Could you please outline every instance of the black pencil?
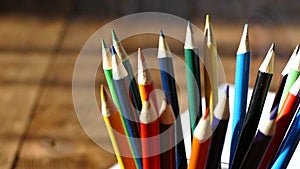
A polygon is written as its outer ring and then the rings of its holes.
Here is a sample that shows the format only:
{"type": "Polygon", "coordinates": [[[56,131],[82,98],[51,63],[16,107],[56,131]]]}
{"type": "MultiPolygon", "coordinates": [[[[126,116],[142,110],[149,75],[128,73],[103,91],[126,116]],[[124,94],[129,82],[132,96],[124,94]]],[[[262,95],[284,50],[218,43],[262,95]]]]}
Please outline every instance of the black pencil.
{"type": "Polygon", "coordinates": [[[248,152],[241,166],[241,168],[246,169],[251,169],[256,168],[259,166],[260,162],[266,151],[274,134],[275,134],[276,122],[276,118],[279,105],[279,102],[271,111],[269,119],[266,120],[268,121],[264,121],[257,133],[253,142],[250,147],[248,152]]]}
{"type": "Polygon", "coordinates": [[[225,139],[228,124],[229,120],[229,98],[228,100],[229,94],[229,87],[227,84],[226,89],[226,93],[223,94],[220,99],[215,109],[213,121],[212,125],[213,129],[213,133],[209,151],[208,159],[206,167],[208,169],[217,169],[221,164],[220,165],[221,160],[221,156],[225,139]]]}
{"type": "Polygon", "coordinates": [[[256,80],[246,117],[245,122],[242,129],[233,160],[232,165],[229,167],[232,169],[239,169],[246,154],[255,135],[264,105],[273,73],[274,65],[274,44],[272,44],[264,60],[259,69],[256,80]]]}

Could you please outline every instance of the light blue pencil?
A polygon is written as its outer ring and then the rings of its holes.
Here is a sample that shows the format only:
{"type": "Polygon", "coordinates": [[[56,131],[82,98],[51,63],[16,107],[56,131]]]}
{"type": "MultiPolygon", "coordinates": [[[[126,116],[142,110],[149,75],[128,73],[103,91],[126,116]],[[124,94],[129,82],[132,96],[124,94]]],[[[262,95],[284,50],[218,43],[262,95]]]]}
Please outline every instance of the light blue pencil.
{"type": "Polygon", "coordinates": [[[235,89],[234,99],[233,120],[232,133],[232,137],[230,155],[230,164],[232,162],[236,148],[237,144],[241,131],[245,119],[246,111],[247,100],[248,86],[249,77],[250,59],[251,55],[248,34],[248,24],[245,24],[244,29],[238,50],[237,49],[236,64],[235,89]]]}
{"type": "Polygon", "coordinates": [[[130,102],[129,86],[128,79],[128,74],[125,68],[115,50],[113,46],[111,49],[112,57],[113,80],[116,91],[117,94],[120,101],[120,109],[125,122],[125,126],[124,127],[128,134],[128,142],[129,140],[131,150],[136,162],[137,166],[138,169],[142,169],[141,152],[141,147],[139,139],[135,139],[140,137],[138,115],[137,116],[136,112],[130,102]]]}
{"type": "Polygon", "coordinates": [[[295,117],[287,134],[281,145],[277,154],[275,158],[275,161],[272,166],[272,169],[278,169],[285,168],[287,167],[300,140],[300,109],[298,109],[298,111],[295,117]]]}

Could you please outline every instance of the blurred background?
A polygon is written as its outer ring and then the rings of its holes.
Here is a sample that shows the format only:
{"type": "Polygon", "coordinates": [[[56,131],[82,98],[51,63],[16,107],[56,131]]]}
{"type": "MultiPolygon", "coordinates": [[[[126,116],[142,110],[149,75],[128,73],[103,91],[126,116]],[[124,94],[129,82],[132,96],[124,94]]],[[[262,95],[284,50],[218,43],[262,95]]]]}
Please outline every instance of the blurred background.
{"type": "MultiPolygon", "coordinates": [[[[235,56],[244,24],[249,23],[250,27],[249,31],[252,54],[250,77],[250,86],[253,87],[258,69],[271,43],[276,43],[276,52],[275,71],[270,89],[275,91],[280,78],[280,73],[300,38],[300,1],[292,0],[284,2],[277,0],[247,0],[243,1],[233,0],[175,0],[171,1],[151,0],[58,0],[47,1],[31,0],[0,0],[0,7],[0,111],[0,169],[7,169],[39,169],[68,168],[72,169],[91,168],[108,168],[116,162],[114,155],[104,150],[91,141],[80,126],[74,110],[72,98],[72,75],[75,62],[82,47],[91,35],[105,24],[125,15],[141,12],[162,12],[172,14],[190,20],[203,31],[205,15],[210,14],[220,57],[224,67],[227,82],[234,83],[235,65],[235,56]]],[[[122,42],[129,54],[136,51],[137,47],[156,47],[158,38],[150,38],[145,41],[139,36],[126,39],[122,42]]],[[[182,49],[175,50],[176,46],[183,45],[170,39],[170,46],[178,56],[182,57],[182,49]]],[[[99,78],[96,83],[104,82],[99,78]]]]}

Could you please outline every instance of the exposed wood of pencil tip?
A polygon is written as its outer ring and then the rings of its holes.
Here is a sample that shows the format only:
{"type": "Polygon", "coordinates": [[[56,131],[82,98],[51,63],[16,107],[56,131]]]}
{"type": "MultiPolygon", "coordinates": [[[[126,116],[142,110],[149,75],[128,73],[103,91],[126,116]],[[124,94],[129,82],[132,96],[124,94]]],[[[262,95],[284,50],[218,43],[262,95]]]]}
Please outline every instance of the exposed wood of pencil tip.
{"type": "Polygon", "coordinates": [[[300,90],[299,92],[300,86],[300,77],[299,75],[297,79],[292,86],[289,91],[289,93],[295,96],[300,97],[300,92],[299,94],[300,90]]]}
{"type": "Polygon", "coordinates": [[[113,46],[111,47],[112,59],[113,75],[113,79],[117,80],[120,79],[124,78],[128,76],[128,74],[123,64],[122,63],[121,59],[117,54],[113,46]]]}
{"type": "Polygon", "coordinates": [[[203,117],[201,118],[194,131],[193,136],[199,140],[200,142],[204,142],[212,136],[212,128],[210,123],[209,114],[209,108],[207,108],[205,113],[203,117]]]}
{"type": "Polygon", "coordinates": [[[109,49],[106,44],[103,38],[102,38],[101,42],[102,46],[101,44],[102,48],[102,65],[104,70],[111,70],[112,68],[112,57],[109,51],[109,49]]]}
{"type": "Polygon", "coordinates": [[[167,125],[170,125],[174,123],[175,119],[175,118],[172,108],[170,104],[167,104],[167,103],[166,99],[163,99],[161,107],[159,111],[160,118],[158,119],[160,119],[160,123],[167,125]]]}
{"type": "Polygon", "coordinates": [[[245,23],[244,28],[240,42],[237,52],[237,54],[241,54],[246,53],[250,51],[250,45],[248,33],[248,24],[246,24],[245,23]]]}
{"type": "Polygon", "coordinates": [[[265,120],[260,127],[259,130],[259,131],[265,135],[266,136],[273,136],[275,134],[276,126],[276,118],[279,105],[277,105],[271,110],[269,118],[268,117],[266,122],[265,120]]]}
{"type": "Polygon", "coordinates": [[[210,18],[210,17],[207,13],[206,18],[205,25],[204,34],[204,38],[206,42],[206,44],[204,45],[211,46],[215,46],[215,47],[217,46],[216,42],[212,29],[210,18]]]}
{"type": "Polygon", "coordinates": [[[144,85],[148,85],[154,82],[153,81],[152,75],[148,67],[144,56],[140,47],[138,50],[138,84],[144,85]]]}
{"type": "Polygon", "coordinates": [[[272,44],[266,56],[259,69],[260,72],[268,73],[269,74],[273,74],[274,66],[274,58],[275,54],[274,50],[275,46],[276,45],[272,44]]]}
{"type": "Polygon", "coordinates": [[[292,67],[292,65],[299,50],[299,45],[297,45],[294,50],[289,59],[286,65],[282,71],[281,75],[282,73],[282,77],[283,76],[287,75],[292,67]]]}
{"type": "Polygon", "coordinates": [[[161,58],[172,57],[172,55],[168,45],[166,41],[165,36],[162,30],[160,32],[159,41],[158,54],[158,58],[161,58]]]}
{"type": "Polygon", "coordinates": [[[119,40],[119,39],[116,34],[114,30],[112,30],[112,37],[113,45],[118,55],[118,56],[122,58],[122,60],[124,60],[128,59],[128,55],[123,46],[119,40]]]}
{"type": "Polygon", "coordinates": [[[294,59],[294,60],[291,65],[291,69],[298,71],[300,71],[300,52],[298,52],[294,59]]]}
{"type": "Polygon", "coordinates": [[[102,114],[106,116],[110,116],[113,113],[117,112],[117,110],[115,106],[114,106],[112,101],[107,91],[103,85],[102,83],[100,86],[100,92],[101,102],[101,106],[102,114]]]}
{"type": "Polygon", "coordinates": [[[230,115],[228,109],[227,104],[228,106],[229,89],[229,85],[227,85],[225,91],[225,93],[221,95],[221,96],[218,103],[215,108],[214,112],[214,116],[219,119],[224,120],[228,120],[230,115]]]}
{"type": "Polygon", "coordinates": [[[184,49],[193,49],[195,48],[194,43],[195,45],[194,41],[194,38],[193,33],[192,26],[190,21],[188,21],[186,32],[186,36],[185,40],[184,49]]]}

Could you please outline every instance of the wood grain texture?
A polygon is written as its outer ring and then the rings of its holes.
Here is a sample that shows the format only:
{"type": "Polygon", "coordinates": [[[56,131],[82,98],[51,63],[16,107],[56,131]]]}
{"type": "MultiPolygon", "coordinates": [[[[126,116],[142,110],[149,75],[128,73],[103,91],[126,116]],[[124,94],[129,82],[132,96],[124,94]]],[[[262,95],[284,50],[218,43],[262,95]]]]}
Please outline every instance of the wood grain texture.
{"type": "Polygon", "coordinates": [[[1,125],[0,130],[0,165],[2,169],[10,169],[13,163],[23,136],[30,121],[30,115],[38,94],[39,86],[45,71],[45,68],[49,60],[49,55],[37,54],[23,54],[11,52],[4,53],[0,52],[0,68],[1,66],[0,77],[1,81],[0,86],[0,91],[1,95],[0,100],[0,121],[1,125]]]}
{"type": "Polygon", "coordinates": [[[10,15],[6,16],[1,14],[0,19],[0,38],[1,36],[0,45],[0,49],[4,50],[21,51],[30,51],[51,52],[55,46],[59,37],[59,33],[63,26],[63,19],[52,18],[41,18],[24,16],[16,15],[10,15]]]}
{"type": "MultiPolygon", "coordinates": [[[[45,85],[45,89],[42,95],[31,122],[29,128],[27,135],[21,148],[18,162],[16,166],[17,169],[28,169],[41,168],[45,169],[60,168],[88,168],[107,168],[112,165],[115,161],[114,155],[107,152],[99,147],[89,139],[79,124],[73,105],[71,88],[72,82],[73,65],[75,64],[77,53],[64,55],[59,55],[56,60],[47,84],[45,85]]],[[[103,131],[96,131],[100,133],[103,131]]]]}

